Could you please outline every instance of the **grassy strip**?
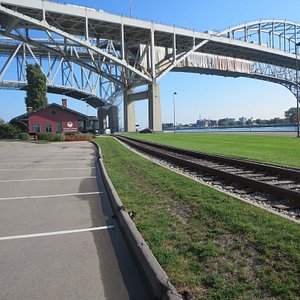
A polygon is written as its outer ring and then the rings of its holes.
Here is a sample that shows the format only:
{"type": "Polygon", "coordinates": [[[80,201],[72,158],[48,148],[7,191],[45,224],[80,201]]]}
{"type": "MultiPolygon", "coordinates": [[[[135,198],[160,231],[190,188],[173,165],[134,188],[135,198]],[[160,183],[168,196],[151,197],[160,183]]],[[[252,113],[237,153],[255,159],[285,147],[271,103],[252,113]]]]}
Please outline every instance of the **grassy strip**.
{"type": "Polygon", "coordinates": [[[299,283],[300,279],[299,271],[300,267],[300,231],[297,225],[239,201],[158,166],[153,163],[141,158],[127,149],[111,138],[99,138],[95,140],[101,147],[108,173],[117,191],[127,210],[133,210],[137,212],[134,221],[160,263],[166,271],[176,288],[182,293],[186,291],[193,299],[300,299],[299,283]]]}
{"type": "Polygon", "coordinates": [[[300,139],[290,137],[280,136],[243,135],[241,134],[183,134],[146,134],[132,135],[132,137],[139,138],[183,148],[206,152],[239,157],[260,161],[277,164],[298,167],[300,167],[300,139]]]}

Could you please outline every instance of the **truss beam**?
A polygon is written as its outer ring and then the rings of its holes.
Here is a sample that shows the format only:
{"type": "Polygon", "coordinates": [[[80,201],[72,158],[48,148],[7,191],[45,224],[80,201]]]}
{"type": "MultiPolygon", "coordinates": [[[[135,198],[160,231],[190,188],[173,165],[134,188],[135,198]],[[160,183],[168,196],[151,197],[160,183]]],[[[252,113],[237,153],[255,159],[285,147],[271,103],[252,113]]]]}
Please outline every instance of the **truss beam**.
{"type": "MultiPolygon", "coordinates": [[[[299,85],[296,74],[296,46],[300,38],[300,25],[293,22],[278,20],[263,20],[242,24],[221,32],[200,32],[122,17],[91,9],[38,0],[22,0],[22,2],[14,0],[5,0],[0,2],[0,64],[0,84],[17,81],[25,82],[25,74],[26,64],[34,62],[40,64],[50,86],[62,87],[88,93],[98,98],[101,104],[113,103],[122,93],[127,104],[123,107],[132,114],[133,106],[129,98],[136,86],[147,85],[151,87],[148,93],[158,98],[160,93],[155,84],[170,71],[196,72],[222,75],[250,77],[282,84],[292,90],[299,85]],[[16,68],[17,78],[8,79],[9,68],[16,68]]],[[[132,129],[132,120],[126,126],[132,129]]],[[[151,111],[153,105],[149,104],[151,111]]]]}

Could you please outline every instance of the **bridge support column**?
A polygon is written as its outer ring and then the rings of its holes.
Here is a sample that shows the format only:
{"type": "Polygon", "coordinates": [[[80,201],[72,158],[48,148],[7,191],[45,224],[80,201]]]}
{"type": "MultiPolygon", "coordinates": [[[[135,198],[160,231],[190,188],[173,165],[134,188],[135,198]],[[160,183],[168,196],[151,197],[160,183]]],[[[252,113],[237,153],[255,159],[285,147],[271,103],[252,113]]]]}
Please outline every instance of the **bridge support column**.
{"type": "Polygon", "coordinates": [[[161,111],[160,98],[160,89],[159,84],[155,83],[153,83],[148,85],[148,108],[149,124],[149,128],[154,131],[157,132],[162,131],[161,111]]]}
{"type": "Polygon", "coordinates": [[[132,94],[132,90],[126,90],[124,93],[124,131],[127,132],[135,132],[136,130],[135,112],[134,101],[130,99],[130,95],[132,94]]]}
{"type": "Polygon", "coordinates": [[[109,107],[100,107],[98,110],[99,129],[100,133],[104,133],[105,129],[110,129],[112,133],[119,131],[118,109],[118,107],[116,106],[111,106],[109,107]]]}
{"type": "Polygon", "coordinates": [[[134,103],[135,101],[144,100],[148,99],[148,128],[156,132],[162,131],[161,113],[160,100],[160,91],[158,83],[153,83],[148,85],[148,90],[140,92],[134,93],[131,90],[124,92],[124,130],[127,132],[135,132],[136,128],[135,125],[135,118],[134,103]]]}

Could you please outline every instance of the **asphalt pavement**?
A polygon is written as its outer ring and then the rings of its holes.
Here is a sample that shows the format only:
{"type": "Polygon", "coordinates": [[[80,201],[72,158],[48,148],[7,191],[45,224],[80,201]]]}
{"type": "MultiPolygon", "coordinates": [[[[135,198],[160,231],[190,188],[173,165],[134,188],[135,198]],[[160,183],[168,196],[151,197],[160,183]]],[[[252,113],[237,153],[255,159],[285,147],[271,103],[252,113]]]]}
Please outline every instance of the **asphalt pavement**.
{"type": "Polygon", "coordinates": [[[150,299],[144,282],[129,252],[114,218],[102,183],[97,185],[95,165],[95,148],[91,143],[83,142],[38,144],[22,142],[0,142],[0,300],[13,299],[91,299],[116,300],[135,299],[142,300],[150,299]]]}

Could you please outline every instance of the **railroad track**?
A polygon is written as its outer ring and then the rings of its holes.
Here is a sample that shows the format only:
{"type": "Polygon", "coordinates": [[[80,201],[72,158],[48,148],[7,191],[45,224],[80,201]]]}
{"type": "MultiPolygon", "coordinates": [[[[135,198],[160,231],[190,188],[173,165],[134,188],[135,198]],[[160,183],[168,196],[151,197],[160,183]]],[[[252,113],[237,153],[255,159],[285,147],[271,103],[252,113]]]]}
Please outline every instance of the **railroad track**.
{"type": "Polygon", "coordinates": [[[188,170],[192,172],[201,173],[204,177],[204,181],[216,181],[223,186],[225,190],[235,189],[236,190],[240,189],[241,194],[247,193],[255,196],[258,201],[273,201],[276,208],[281,209],[300,209],[300,169],[283,167],[275,165],[217,155],[187,150],[179,148],[122,136],[116,136],[119,140],[140,151],[188,170]]]}

